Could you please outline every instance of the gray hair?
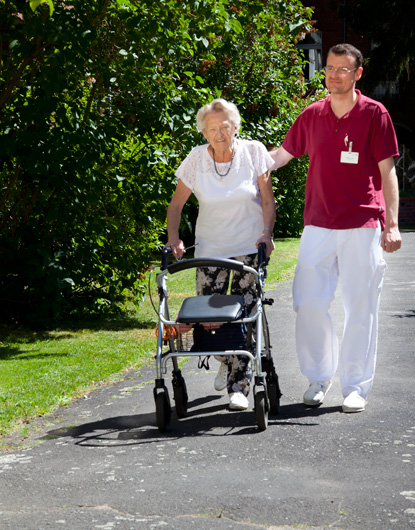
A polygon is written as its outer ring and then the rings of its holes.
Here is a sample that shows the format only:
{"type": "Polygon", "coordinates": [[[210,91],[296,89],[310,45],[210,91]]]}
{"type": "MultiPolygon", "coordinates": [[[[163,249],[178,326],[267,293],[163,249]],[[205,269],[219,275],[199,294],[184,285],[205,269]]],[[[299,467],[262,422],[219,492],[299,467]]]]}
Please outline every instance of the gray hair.
{"type": "Polygon", "coordinates": [[[199,132],[202,132],[205,126],[206,118],[209,113],[217,113],[222,112],[226,113],[229,119],[236,127],[238,133],[240,128],[241,122],[241,118],[240,114],[236,105],[221,98],[218,98],[205,105],[199,109],[196,116],[197,128],[199,132]]]}

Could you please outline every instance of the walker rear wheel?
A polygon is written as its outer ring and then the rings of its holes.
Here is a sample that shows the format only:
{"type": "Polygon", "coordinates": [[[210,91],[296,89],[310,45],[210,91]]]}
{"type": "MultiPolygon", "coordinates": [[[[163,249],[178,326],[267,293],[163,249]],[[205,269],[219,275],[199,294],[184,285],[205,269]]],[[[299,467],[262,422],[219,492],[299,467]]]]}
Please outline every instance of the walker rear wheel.
{"type": "Polygon", "coordinates": [[[173,385],[173,390],[175,405],[176,412],[178,417],[181,418],[185,417],[187,415],[188,403],[188,398],[186,384],[183,378],[180,382],[173,385]]]}
{"type": "Polygon", "coordinates": [[[171,410],[170,401],[167,390],[160,392],[156,395],[155,401],[156,409],[156,421],[160,432],[165,432],[169,430],[171,421],[171,410]]]}
{"type": "Polygon", "coordinates": [[[277,382],[275,381],[271,381],[273,382],[267,382],[267,390],[269,401],[271,414],[277,415],[279,413],[280,403],[280,390],[277,382]]]}

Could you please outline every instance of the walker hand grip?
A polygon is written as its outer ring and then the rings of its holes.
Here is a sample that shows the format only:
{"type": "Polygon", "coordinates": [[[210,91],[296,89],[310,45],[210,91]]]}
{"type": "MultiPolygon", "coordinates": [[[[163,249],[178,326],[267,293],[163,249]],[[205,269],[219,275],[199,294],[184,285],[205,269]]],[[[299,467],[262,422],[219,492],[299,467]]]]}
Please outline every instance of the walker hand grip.
{"type": "Polygon", "coordinates": [[[168,272],[172,274],[180,271],[192,268],[205,267],[220,267],[237,271],[237,272],[243,272],[244,263],[234,260],[226,259],[204,258],[193,258],[191,259],[187,259],[174,263],[167,265],[168,272]]]}
{"type": "Polygon", "coordinates": [[[162,259],[161,270],[164,271],[168,266],[169,254],[172,254],[172,250],[171,247],[164,247],[163,250],[162,259]]]}
{"type": "Polygon", "coordinates": [[[258,268],[262,268],[264,264],[266,264],[267,259],[266,258],[266,244],[263,242],[262,242],[258,244],[258,268]]]}

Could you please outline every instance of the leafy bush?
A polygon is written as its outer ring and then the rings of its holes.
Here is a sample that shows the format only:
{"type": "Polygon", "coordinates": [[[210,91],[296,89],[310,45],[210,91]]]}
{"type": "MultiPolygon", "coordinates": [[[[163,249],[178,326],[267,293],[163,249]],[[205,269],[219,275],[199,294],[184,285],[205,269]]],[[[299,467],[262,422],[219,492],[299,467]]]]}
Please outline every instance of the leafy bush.
{"type": "MultiPolygon", "coordinates": [[[[166,208],[175,185],[174,172],[182,158],[201,140],[194,127],[196,110],[219,94],[236,102],[243,116],[243,134],[274,145],[304,105],[304,84],[301,79],[302,62],[295,49],[297,32],[310,29],[311,9],[303,7],[300,1],[242,0],[229,3],[225,0],[201,0],[197,2],[169,0],[143,0],[95,2],[74,0],[70,4],[55,2],[52,17],[49,10],[51,2],[42,3],[33,13],[28,3],[11,1],[0,4],[2,42],[0,82],[0,130],[2,146],[0,154],[0,318],[53,326],[58,319],[73,312],[115,311],[131,293],[138,302],[142,292],[141,277],[164,240],[166,208]]],[[[184,222],[191,226],[195,208],[190,203],[184,222]]]]}

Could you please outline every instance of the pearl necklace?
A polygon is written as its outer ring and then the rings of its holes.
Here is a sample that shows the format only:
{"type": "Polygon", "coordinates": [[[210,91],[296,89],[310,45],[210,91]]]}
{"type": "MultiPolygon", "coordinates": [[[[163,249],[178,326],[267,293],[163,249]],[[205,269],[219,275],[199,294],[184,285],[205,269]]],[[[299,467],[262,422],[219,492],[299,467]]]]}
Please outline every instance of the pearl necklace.
{"type": "Polygon", "coordinates": [[[219,173],[216,163],[215,156],[215,151],[212,146],[213,158],[215,171],[220,178],[222,179],[228,175],[231,169],[233,162],[235,149],[233,143],[232,148],[232,156],[229,167],[228,168],[224,174],[219,173]]]}

